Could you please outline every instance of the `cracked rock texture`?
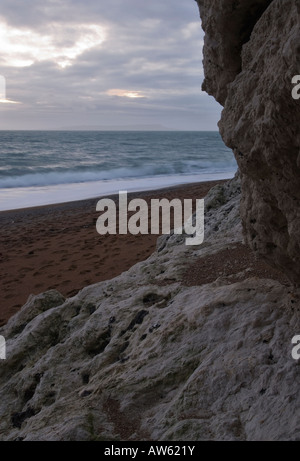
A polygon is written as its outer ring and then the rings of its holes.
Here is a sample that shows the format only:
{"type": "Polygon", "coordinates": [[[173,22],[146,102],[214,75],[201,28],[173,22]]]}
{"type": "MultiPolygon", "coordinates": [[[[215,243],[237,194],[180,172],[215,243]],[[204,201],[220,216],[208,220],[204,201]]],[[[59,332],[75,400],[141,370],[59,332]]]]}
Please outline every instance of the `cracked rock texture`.
{"type": "Polygon", "coordinates": [[[7,360],[0,365],[0,440],[97,440],[101,441],[134,440],[190,441],[197,440],[300,440],[299,405],[299,361],[293,360],[291,339],[300,329],[300,291],[273,278],[250,277],[246,269],[234,276],[239,280],[233,283],[229,274],[216,274],[213,282],[189,287],[181,283],[192,262],[215,256],[219,263],[221,251],[244,245],[239,215],[240,181],[236,179],[212,189],[206,198],[205,242],[199,247],[185,246],[185,235],[164,236],[159,239],[156,252],[147,260],[136,265],[116,278],[87,287],[72,298],[65,299],[54,290],[31,298],[0,332],[7,339],[7,360]]]}
{"type": "Polygon", "coordinates": [[[224,106],[219,128],[226,145],[233,149],[240,170],[242,191],[241,214],[246,242],[260,255],[283,270],[295,285],[300,285],[300,142],[299,119],[300,101],[292,98],[292,76],[300,74],[300,0],[197,0],[205,33],[204,62],[205,80],[202,88],[224,106]]]}

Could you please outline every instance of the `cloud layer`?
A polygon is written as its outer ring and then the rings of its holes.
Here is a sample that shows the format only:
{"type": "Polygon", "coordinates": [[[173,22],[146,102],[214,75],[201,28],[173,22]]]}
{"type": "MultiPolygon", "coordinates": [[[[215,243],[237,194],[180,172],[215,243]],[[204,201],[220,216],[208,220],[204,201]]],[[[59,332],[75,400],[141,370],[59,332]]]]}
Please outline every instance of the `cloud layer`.
{"type": "Polygon", "coordinates": [[[108,2],[101,0],[67,0],[63,2],[55,0],[32,0],[25,5],[22,0],[3,0],[1,5],[0,32],[2,47],[0,62],[0,72],[6,79],[6,99],[20,104],[0,104],[0,121],[2,129],[50,129],[79,126],[103,127],[108,125],[161,124],[167,127],[181,129],[216,129],[221,108],[209,97],[200,91],[203,77],[202,62],[203,35],[196,3],[192,0],[177,0],[142,2],[138,0],[112,0],[108,2]]]}

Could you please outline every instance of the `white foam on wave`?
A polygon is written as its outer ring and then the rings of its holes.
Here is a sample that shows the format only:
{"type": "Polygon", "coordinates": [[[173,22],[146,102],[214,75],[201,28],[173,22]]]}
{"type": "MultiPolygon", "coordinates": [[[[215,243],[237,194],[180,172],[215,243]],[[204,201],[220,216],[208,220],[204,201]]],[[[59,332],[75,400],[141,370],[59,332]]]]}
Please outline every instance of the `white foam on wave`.
{"type": "Polygon", "coordinates": [[[29,173],[17,176],[11,176],[0,178],[0,188],[36,187],[43,187],[57,185],[80,183],[93,182],[117,179],[144,176],[150,173],[154,174],[153,168],[140,168],[132,169],[123,167],[125,168],[118,168],[105,171],[66,171],[61,172],[53,171],[51,172],[29,173]]]}
{"type": "Polygon", "coordinates": [[[202,182],[223,179],[229,179],[234,176],[235,171],[215,174],[181,175],[127,179],[100,181],[93,181],[82,183],[62,184],[46,186],[22,187],[0,189],[0,211],[17,209],[61,203],[106,196],[119,193],[119,191],[137,192],[151,190],[156,190],[161,188],[196,182],[202,182]]]}
{"type": "Polygon", "coordinates": [[[150,165],[146,165],[133,167],[121,167],[100,171],[95,166],[95,170],[77,171],[53,171],[35,172],[16,175],[2,176],[0,179],[0,188],[40,187],[64,184],[82,183],[103,181],[125,179],[135,180],[136,179],[151,178],[154,176],[184,175],[205,174],[209,172],[213,174],[229,170],[234,167],[234,163],[218,162],[214,163],[202,160],[198,161],[186,160],[177,165],[167,164],[162,165],[154,163],[150,165]]]}

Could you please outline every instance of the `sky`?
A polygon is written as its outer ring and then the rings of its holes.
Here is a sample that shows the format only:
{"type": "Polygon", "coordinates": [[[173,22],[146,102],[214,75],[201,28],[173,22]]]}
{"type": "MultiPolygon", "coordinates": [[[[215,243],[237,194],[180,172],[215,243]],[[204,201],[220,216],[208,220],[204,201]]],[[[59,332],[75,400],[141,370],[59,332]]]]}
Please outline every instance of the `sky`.
{"type": "Polygon", "coordinates": [[[203,79],[202,54],[203,36],[197,3],[193,0],[78,0],[1,0],[0,21],[0,129],[30,129],[34,130],[121,127],[149,127],[159,125],[166,128],[181,130],[217,130],[217,123],[220,118],[221,106],[200,89],[203,79]]]}

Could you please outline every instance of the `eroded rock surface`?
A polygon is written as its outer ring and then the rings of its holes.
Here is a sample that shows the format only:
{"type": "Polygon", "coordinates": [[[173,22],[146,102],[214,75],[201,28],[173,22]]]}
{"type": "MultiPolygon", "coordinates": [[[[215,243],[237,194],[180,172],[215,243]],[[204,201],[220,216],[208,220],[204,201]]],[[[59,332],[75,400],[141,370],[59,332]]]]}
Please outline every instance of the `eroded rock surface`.
{"type": "Polygon", "coordinates": [[[292,76],[300,74],[300,0],[198,0],[202,23],[205,33],[204,60],[205,80],[203,88],[217,99],[224,107],[219,125],[221,134],[226,144],[233,150],[240,169],[242,190],[241,213],[245,238],[252,249],[283,270],[296,285],[300,285],[300,138],[299,121],[300,101],[292,98],[292,76]]]}
{"type": "Polygon", "coordinates": [[[136,265],[115,279],[87,287],[74,297],[66,300],[56,291],[50,291],[33,298],[0,331],[7,341],[7,360],[0,363],[0,440],[7,440],[246,440],[294,440],[300,438],[299,410],[299,363],[291,357],[291,339],[300,329],[300,292],[272,278],[256,277],[243,268],[241,274],[234,273],[235,283],[228,274],[216,273],[213,282],[194,286],[187,286],[181,283],[192,262],[202,258],[220,258],[225,249],[239,248],[243,243],[239,211],[240,186],[237,178],[211,190],[206,199],[205,243],[197,247],[186,247],[184,235],[164,236],[159,239],[156,252],[147,260],[136,265]]]}

